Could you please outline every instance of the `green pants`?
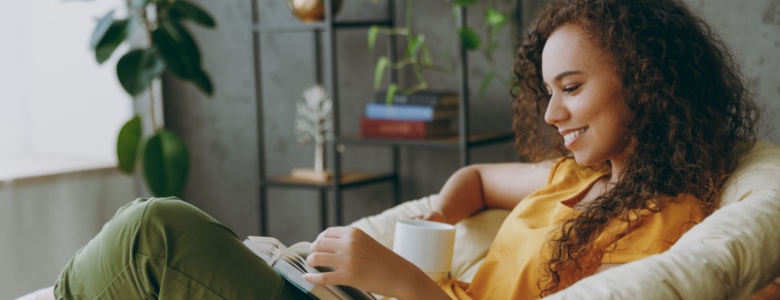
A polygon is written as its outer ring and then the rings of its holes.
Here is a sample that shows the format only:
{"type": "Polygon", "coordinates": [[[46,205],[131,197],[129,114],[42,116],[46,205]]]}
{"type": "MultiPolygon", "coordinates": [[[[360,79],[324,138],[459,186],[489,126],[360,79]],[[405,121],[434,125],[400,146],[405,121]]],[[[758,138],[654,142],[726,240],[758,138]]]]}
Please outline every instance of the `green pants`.
{"type": "Polygon", "coordinates": [[[63,270],[55,286],[56,299],[304,299],[309,298],[284,279],[246,247],[232,231],[192,205],[175,198],[152,198],[148,199],[138,199],[120,208],[116,214],[88,244],[78,251],[63,270]]]}

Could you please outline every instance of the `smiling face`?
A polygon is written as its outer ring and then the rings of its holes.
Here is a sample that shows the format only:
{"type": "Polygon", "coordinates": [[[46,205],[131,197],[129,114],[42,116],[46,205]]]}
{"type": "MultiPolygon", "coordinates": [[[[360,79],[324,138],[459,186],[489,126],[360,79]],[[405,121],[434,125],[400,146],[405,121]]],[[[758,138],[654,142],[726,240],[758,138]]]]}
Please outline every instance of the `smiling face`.
{"type": "Polygon", "coordinates": [[[626,151],[629,131],[627,125],[633,115],[625,103],[622,93],[622,84],[615,65],[607,54],[592,43],[583,32],[579,25],[564,25],[552,33],[545,45],[542,55],[542,72],[544,81],[551,96],[545,116],[546,122],[557,127],[559,132],[564,138],[566,148],[572,151],[578,164],[585,166],[595,165],[611,160],[614,178],[615,171],[621,167],[626,151]]]}

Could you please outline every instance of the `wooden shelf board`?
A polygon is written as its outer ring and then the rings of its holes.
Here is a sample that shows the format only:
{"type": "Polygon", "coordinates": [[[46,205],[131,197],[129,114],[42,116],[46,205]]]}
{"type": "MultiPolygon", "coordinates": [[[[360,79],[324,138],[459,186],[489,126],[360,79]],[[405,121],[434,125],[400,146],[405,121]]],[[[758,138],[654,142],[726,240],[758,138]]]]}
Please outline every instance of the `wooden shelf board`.
{"type": "MultiPolygon", "coordinates": [[[[340,185],[345,186],[352,186],[372,182],[392,179],[394,177],[392,174],[384,173],[360,172],[342,172],[341,175],[340,185]]],[[[268,180],[268,185],[279,186],[293,186],[317,188],[330,188],[333,184],[332,179],[324,182],[309,180],[302,178],[293,177],[289,175],[282,175],[284,176],[273,177],[268,180]]]]}

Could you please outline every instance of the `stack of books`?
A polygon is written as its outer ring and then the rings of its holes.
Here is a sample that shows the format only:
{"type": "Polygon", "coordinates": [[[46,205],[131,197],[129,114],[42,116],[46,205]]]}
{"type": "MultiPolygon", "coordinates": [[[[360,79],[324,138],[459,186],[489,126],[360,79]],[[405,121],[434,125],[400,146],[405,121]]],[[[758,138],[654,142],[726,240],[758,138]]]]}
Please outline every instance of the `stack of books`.
{"type": "Polygon", "coordinates": [[[386,92],[377,93],[374,101],[366,105],[364,116],[361,120],[361,137],[367,138],[418,139],[438,138],[455,135],[457,131],[457,123],[459,102],[457,93],[428,91],[423,91],[408,95],[396,93],[390,103],[386,102],[386,92]]]}

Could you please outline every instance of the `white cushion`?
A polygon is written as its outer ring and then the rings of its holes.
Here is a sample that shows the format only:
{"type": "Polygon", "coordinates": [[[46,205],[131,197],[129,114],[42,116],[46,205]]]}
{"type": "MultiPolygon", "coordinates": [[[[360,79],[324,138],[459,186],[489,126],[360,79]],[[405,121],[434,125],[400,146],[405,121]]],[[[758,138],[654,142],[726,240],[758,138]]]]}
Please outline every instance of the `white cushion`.
{"type": "Polygon", "coordinates": [[[14,300],[37,300],[38,298],[38,294],[40,293],[44,293],[49,292],[48,289],[49,288],[43,288],[17,298],[14,300]]]}

